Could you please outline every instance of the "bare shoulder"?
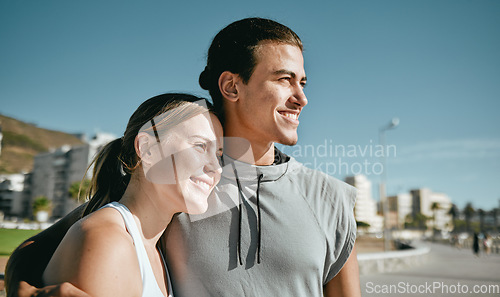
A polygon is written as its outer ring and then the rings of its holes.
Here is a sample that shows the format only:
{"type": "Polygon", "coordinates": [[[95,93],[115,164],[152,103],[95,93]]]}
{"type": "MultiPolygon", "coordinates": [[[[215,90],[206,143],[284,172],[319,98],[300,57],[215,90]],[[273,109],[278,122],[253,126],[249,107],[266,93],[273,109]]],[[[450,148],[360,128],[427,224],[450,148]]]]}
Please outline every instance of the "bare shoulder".
{"type": "Polygon", "coordinates": [[[130,250],[130,247],[135,254],[135,249],[133,249],[133,241],[126,229],[125,224],[120,213],[112,208],[106,208],[97,211],[82,219],[76,223],[71,227],[63,241],[66,245],[65,241],[71,241],[71,243],[78,243],[88,248],[97,248],[104,252],[111,248],[115,252],[126,252],[130,250]]]}
{"type": "Polygon", "coordinates": [[[110,208],[104,208],[93,213],[82,219],[73,226],[75,228],[74,232],[79,232],[83,235],[88,236],[95,236],[99,237],[105,235],[105,237],[117,240],[129,240],[133,244],[132,240],[126,229],[124,221],[121,215],[117,210],[110,208]]]}
{"type": "Polygon", "coordinates": [[[66,281],[70,282],[91,295],[107,296],[107,293],[114,292],[120,296],[134,296],[129,293],[136,291],[140,292],[142,282],[136,253],[132,238],[127,231],[120,213],[112,208],[106,208],[95,212],[79,221],[72,226],[51,259],[44,274],[44,280],[47,285],[66,281]],[[123,295],[118,293],[123,291],[123,295]]]}

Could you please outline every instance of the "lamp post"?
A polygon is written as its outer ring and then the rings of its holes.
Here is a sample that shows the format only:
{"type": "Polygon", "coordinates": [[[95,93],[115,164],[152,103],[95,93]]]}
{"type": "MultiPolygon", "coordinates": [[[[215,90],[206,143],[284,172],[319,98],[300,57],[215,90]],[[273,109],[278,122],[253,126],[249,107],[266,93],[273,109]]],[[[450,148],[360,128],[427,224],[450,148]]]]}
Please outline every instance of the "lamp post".
{"type": "Polygon", "coordinates": [[[385,132],[392,129],[396,128],[399,124],[399,118],[393,118],[391,122],[384,126],[379,129],[379,142],[383,149],[382,160],[383,169],[381,177],[380,188],[380,201],[382,205],[383,216],[384,220],[384,247],[385,251],[390,251],[390,241],[388,221],[388,215],[389,209],[388,200],[386,196],[386,181],[387,177],[386,170],[386,152],[387,154],[385,139],[385,132]]]}

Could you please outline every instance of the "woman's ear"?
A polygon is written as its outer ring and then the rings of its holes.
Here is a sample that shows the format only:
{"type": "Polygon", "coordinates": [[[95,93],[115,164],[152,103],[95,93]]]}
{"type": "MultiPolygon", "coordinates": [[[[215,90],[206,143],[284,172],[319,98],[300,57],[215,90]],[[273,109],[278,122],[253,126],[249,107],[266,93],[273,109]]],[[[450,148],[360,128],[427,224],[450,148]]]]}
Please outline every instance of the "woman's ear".
{"type": "Polygon", "coordinates": [[[237,101],[239,97],[237,87],[237,85],[240,80],[239,74],[235,74],[229,71],[225,71],[220,75],[218,83],[219,85],[219,89],[223,97],[232,102],[233,102],[237,101]]]}
{"type": "Polygon", "coordinates": [[[153,144],[151,141],[151,137],[148,133],[141,132],[136,136],[134,144],[136,153],[141,161],[141,162],[145,163],[150,164],[152,163],[152,159],[151,146],[153,144]]]}

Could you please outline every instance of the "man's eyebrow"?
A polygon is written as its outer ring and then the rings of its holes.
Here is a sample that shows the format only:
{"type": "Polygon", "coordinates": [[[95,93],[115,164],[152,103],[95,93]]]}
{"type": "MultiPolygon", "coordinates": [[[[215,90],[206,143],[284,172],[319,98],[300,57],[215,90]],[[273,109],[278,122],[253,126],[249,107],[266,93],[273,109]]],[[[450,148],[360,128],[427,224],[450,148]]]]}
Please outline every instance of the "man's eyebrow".
{"type": "Polygon", "coordinates": [[[289,75],[293,78],[297,77],[296,76],[295,72],[284,69],[281,69],[276,71],[272,74],[278,75],[285,74],[289,75]]]}
{"type": "MultiPolygon", "coordinates": [[[[275,75],[280,75],[285,74],[289,75],[293,78],[296,78],[296,73],[292,71],[284,69],[281,69],[274,72],[272,73],[275,75]]],[[[307,77],[305,76],[301,78],[301,81],[307,81],[307,77]]]]}

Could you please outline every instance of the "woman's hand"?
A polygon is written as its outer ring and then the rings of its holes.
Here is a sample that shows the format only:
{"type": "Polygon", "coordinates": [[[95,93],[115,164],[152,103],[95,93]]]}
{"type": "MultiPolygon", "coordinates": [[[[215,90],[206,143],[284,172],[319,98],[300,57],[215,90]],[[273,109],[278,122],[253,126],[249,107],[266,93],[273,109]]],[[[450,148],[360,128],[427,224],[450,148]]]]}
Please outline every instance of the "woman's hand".
{"type": "Polygon", "coordinates": [[[18,291],[18,297],[90,297],[90,296],[70,283],[68,282],[63,283],[56,285],[49,286],[42,288],[37,288],[32,286],[24,281],[20,281],[18,291]]]}

